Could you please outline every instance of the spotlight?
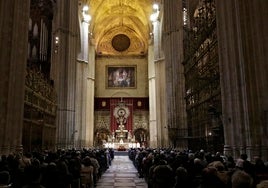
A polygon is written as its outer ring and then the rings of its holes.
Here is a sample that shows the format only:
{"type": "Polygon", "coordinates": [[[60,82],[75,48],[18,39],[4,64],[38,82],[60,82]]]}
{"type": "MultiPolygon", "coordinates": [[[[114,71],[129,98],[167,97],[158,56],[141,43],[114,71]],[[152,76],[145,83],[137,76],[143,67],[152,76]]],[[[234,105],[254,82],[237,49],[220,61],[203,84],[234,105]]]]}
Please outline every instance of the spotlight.
{"type": "Polygon", "coordinates": [[[89,8],[86,4],[83,8],[83,12],[85,12],[89,10],[89,8]]]}
{"type": "Polygon", "coordinates": [[[153,4],[153,9],[155,10],[159,10],[159,5],[156,3],[153,4]]]}

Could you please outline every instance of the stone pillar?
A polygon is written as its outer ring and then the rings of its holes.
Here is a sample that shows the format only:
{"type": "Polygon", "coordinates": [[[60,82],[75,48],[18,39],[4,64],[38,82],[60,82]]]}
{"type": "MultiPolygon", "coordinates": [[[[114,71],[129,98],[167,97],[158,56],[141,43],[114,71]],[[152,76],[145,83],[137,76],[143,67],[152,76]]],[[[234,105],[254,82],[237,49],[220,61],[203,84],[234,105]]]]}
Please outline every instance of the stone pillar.
{"type": "Polygon", "coordinates": [[[216,0],[217,25],[219,48],[220,69],[221,75],[223,122],[225,139],[225,153],[229,153],[237,157],[242,153],[247,153],[251,159],[256,155],[267,158],[267,139],[268,134],[267,127],[267,122],[264,117],[267,113],[268,106],[267,104],[268,94],[267,80],[268,70],[264,68],[267,61],[268,48],[267,37],[267,33],[268,29],[266,24],[268,3],[261,0],[252,1],[248,0],[223,1],[216,0]]]}
{"type": "MultiPolygon", "coordinates": [[[[80,51],[78,55],[78,60],[81,61],[88,62],[88,52],[89,42],[88,38],[89,34],[88,30],[89,28],[89,23],[85,21],[84,22],[83,14],[81,13],[79,17],[80,39],[80,51]]],[[[82,12],[83,7],[82,8],[80,4],[79,11],[80,12],[82,12]]]]}
{"type": "Polygon", "coordinates": [[[87,89],[86,112],[86,132],[85,130],[86,136],[86,146],[88,147],[92,147],[94,143],[94,109],[95,89],[95,44],[94,39],[90,39],[89,50],[89,57],[88,70],[87,85],[87,89]]]}
{"type": "Polygon", "coordinates": [[[78,148],[82,148],[87,147],[86,142],[87,118],[87,101],[88,97],[87,93],[88,87],[87,89],[88,80],[87,80],[89,72],[88,67],[88,63],[89,59],[88,55],[89,39],[88,41],[89,32],[88,34],[89,23],[84,21],[82,13],[82,3],[79,8],[79,12],[81,12],[79,19],[80,31],[80,52],[78,53],[77,64],[77,72],[76,77],[77,75],[76,84],[76,96],[75,125],[75,130],[77,130],[77,132],[74,136],[75,147],[78,148]]]}
{"type": "Polygon", "coordinates": [[[235,127],[236,123],[238,127],[238,118],[235,117],[237,113],[234,111],[238,111],[236,101],[240,101],[234,97],[238,95],[238,94],[231,96],[232,93],[238,93],[237,88],[237,83],[233,77],[234,76],[233,72],[237,72],[237,69],[234,63],[229,62],[230,56],[234,57],[234,53],[237,53],[234,49],[234,34],[232,30],[234,29],[233,25],[234,11],[229,11],[231,12],[225,15],[228,10],[233,10],[231,4],[227,5],[224,1],[224,3],[217,1],[216,7],[217,7],[216,14],[217,12],[217,24],[219,51],[220,70],[221,82],[222,106],[223,116],[222,120],[224,125],[224,134],[225,140],[224,153],[234,155],[234,151],[235,151],[233,143],[234,143],[234,135],[237,135],[237,145],[241,140],[239,132],[237,132],[242,129],[236,130],[235,127]],[[229,43],[232,42],[230,48],[227,43],[229,37],[229,43]],[[228,32],[223,31],[228,28],[228,32]],[[232,27],[229,26],[232,25],[232,27]]]}
{"type": "Polygon", "coordinates": [[[19,0],[10,0],[6,1],[0,1],[0,60],[1,64],[0,73],[1,74],[0,87],[0,154],[8,154],[22,149],[22,135],[24,102],[25,76],[28,50],[28,27],[30,11],[30,0],[21,1],[19,0]]]}
{"type": "MultiPolygon", "coordinates": [[[[183,58],[183,23],[182,0],[170,0],[163,2],[164,6],[164,10],[163,31],[163,47],[165,55],[166,79],[166,100],[167,104],[166,108],[167,118],[166,127],[171,130],[175,130],[178,131],[182,129],[186,130],[187,126],[186,121],[186,106],[184,98],[185,94],[185,87],[184,68],[182,64],[183,58]]],[[[176,140],[177,147],[181,147],[186,146],[186,140],[181,140],[176,140]]]]}
{"type": "MultiPolygon", "coordinates": [[[[248,67],[249,76],[251,81],[250,84],[250,105],[251,107],[250,112],[253,116],[250,123],[250,130],[253,134],[252,137],[253,143],[251,144],[252,148],[252,151],[250,151],[252,157],[258,155],[262,157],[262,159],[267,159],[268,155],[268,120],[268,82],[267,84],[268,76],[268,71],[267,67],[268,51],[268,39],[267,35],[268,29],[268,25],[265,23],[268,18],[268,14],[267,10],[268,6],[268,2],[259,0],[255,1],[251,1],[247,0],[247,6],[243,8],[243,18],[249,18],[251,22],[244,21],[247,23],[242,30],[246,29],[243,39],[247,37],[252,38],[251,42],[246,44],[246,56],[248,67]]],[[[240,4],[243,4],[243,1],[240,1],[240,4]]]]}
{"type": "Polygon", "coordinates": [[[149,132],[150,136],[149,141],[149,146],[152,148],[156,148],[158,145],[157,141],[159,140],[158,137],[158,129],[156,117],[157,117],[156,113],[159,109],[156,106],[156,83],[155,76],[156,78],[155,72],[154,53],[153,41],[150,45],[149,43],[148,54],[148,73],[149,93],[149,119],[150,117],[149,124],[149,132]]]}
{"type": "Polygon", "coordinates": [[[75,130],[77,130],[77,132],[74,136],[75,147],[77,148],[81,148],[86,147],[86,138],[85,134],[87,122],[86,124],[86,119],[87,113],[86,115],[87,99],[87,87],[88,67],[88,63],[87,63],[83,61],[78,61],[77,66],[77,71],[76,90],[76,98],[75,123],[75,130]]]}
{"type": "Polygon", "coordinates": [[[56,47],[54,43],[54,52],[52,57],[52,61],[51,76],[54,81],[57,94],[58,107],[57,118],[57,146],[60,148],[70,148],[74,147],[74,142],[75,134],[79,133],[76,129],[75,120],[75,106],[76,84],[76,74],[77,62],[76,60],[77,56],[78,26],[78,4],[76,0],[71,0],[67,1],[57,1],[57,5],[55,11],[55,16],[53,26],[54,39],[57,36],[59,41],[56,47]]]}
{"type": "Polygon", "coordinates": [[[148,72],[149,94],[149,100],[150,107],[149,105],[150,121],[149,127],[150,137],[150,147],[168,147],[168,131],[166,125],[166,92],[165,94],[166,89],[163,85],[166,85],[165,70],[165,64],[163,52],[162,45],[161,29],[163,20],[163,8],[161,3],[157,19],[152,21],[152,25],[151,38],[149,42],[148,57],[148,72]]]}
{"type": "Polygon", "coordinates": [[[155,91],[156,93],[154,95],[156,103],[155,106],[156,119],[157,127],[157,138],[157,146],[160,147],[168,147],[168,130],[166,124],[166,120],[167,116],[166,111],[166,91],[164,86],[166,85],[166,81],[165,62],[163,57],[159,57],[161,58],[157,58],[154,60],[155,74],[155,91]]]}

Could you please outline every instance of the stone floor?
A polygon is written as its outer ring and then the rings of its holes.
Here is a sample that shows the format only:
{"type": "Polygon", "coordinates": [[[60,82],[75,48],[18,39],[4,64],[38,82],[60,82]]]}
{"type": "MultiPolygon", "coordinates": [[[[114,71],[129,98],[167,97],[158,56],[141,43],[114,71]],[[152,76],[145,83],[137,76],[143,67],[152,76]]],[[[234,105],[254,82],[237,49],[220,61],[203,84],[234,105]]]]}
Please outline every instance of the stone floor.
{"type": "Polygon", "coordinates": [[[114,159],[112,162],[112,164],[102,176],[99,180],[97,184],[97,188],[147,188],[147,184],[143,178],[139,178],[138,175],[137,171],[132,162],[128,157],[129,156],[117,156],[115,155],[114,159]]]}

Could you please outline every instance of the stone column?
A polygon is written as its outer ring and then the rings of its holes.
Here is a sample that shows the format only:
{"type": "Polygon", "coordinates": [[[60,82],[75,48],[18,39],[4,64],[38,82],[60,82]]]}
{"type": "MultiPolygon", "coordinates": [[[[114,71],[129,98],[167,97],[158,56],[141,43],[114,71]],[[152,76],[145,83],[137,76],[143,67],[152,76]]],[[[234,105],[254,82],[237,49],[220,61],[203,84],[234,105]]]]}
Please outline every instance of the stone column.
{"type": "MultiPolygon", "coordinates": [[[[268,26],[266,22],[268,18],[268,2],[259,0],[257,1],[249,1],[249,10],[253,9],[249,16],[252,18],[251,24],[249,32],[254,37],[252,41],[253,43],[252,47],[248,51],[253,51],[252,55],[248,55],[249,63],[256,62],[256,65],[252,63],[252,65],[256,79],[251,80],[253,81],[252,86],[256,86],[256,93],[258,100],[258,106],[253,110],[255,111],[254,118],[258,123],[259,125],[255,135],[255,147],[253,153],[253,155],[260,155],[264,159],[268,159],[268,115],[268,71],[267,67],[268,53],[268,39],[267,35],[268,31],[268,26]],[[257,154],[256,151],[260,153],[257,154]]],[[[251,104],[255,104],[255,100],[253,99],[251,104]]],[[[253,123],[252,125],[254,128],[255,126],[253,123]]]]}
{"type": "Polygon", "coordinates": [[[90,39],[89,50],[89,59],[88,70],[87,85],[87,89],[86,112],[86,132],[85,130],[86,138],[86,145],[87,147],[91,147],[93,146],[94,138],[94,109],[95,89],[95,44],[94,39],[90,39]]]}
{"type": "Polygon", "coordinates": [[[77,66],[77,71],[76,90],[76,98],[75,123],[75,129],[78,132],[74,135],[75,145],[78,148],[86,147],[86,138],[85,134],[87,122],[86,119],[87,113],[86,109],[87,105],[87,87],[88,67],[88,63],[87,63],[83,61],[78,61],[77,66]]]}
{"type": "MultiPolygon", "coordinates": [[[[166,78],[166,100],[167,104],[166,108],[167,118],[166,127],[173,131],[175,130],[177,131],[187,128],[186,119],[186,107],[184,98],[185,94],[185,87],[184,68],[182,64],[183,58],[183,25],[182,0],[170,0],[163,2],[164,6],[163,35],[163,44],[165,56],[166,78]]],[[[176,145],[179,146],[185,145],[185,140],[176,140],[176,145]]]]}
{"type": "Polygon", "coordinates": [[[30,0],[26,0],[22,1],[18,0],[10,0],[6,1],[0,1],[0,60],[1,64],[0,73],[1,74],[0,87],[0,154],[8,154],[22,149],[22,136],[23,118],[25,74],[26,70],[28,42],[28,27],[30,11],[30,0]]]}
{"type": "Polygon", "coordinates": [[[267,122],[265,122],[265,113],[267,116],[267,94],[268,90],[267,79],[267,70],[264,62],[267,61],[267,27],[265,22],[268,17],[267,11],[268,3],[260,0],[253,1],[245,0],[226,1],[216,0],[217,25],[219,46],[220,69],[221,75],[223,122],[225,139],[225,153],[229,153],[237,157],[242,153],[246,152],[251,159],[256,155],[267,157],[267,122]]]}
{"type": "Polygon", "coordinates": [[[149,105],[150,121],[149,127],[150,137],[150,147],[168,147],[168,130],[166,126],[166,87],[165,89],[166,82],[165,64],[163,52],[162,45],[161,29],[163,20],[163,8],[162,4],[159,4],[158,17],[157,19],[152,21],[152,26],[151,37],[148,50],[148,72],[149,94],[149,100],[150,107],[149,105]]]}
{"type": "Polygon", "coordinates": [[[233,24],[234,13],[233,9],[231,2],[228,4],[220,1],[216,1],[217,25],[218,38],[219,50],[219,59],[220,69],[221,83],[222,107],[224,130],[225,143],[224,150],[225,154],[229,154],[234,155],[234,150],[237,150],[234,148],[234,135],[237,135],[237,145],[241,140],[239,132],[238,132],[241,128],[235,130],[235,124],[240,125],[238,118],[235,118],[237,113],[234,112],[238,110],[236,103],[238,99],[234,97],[238,95],[238,94],[231,96],[232,93],[238,93],[237,88],[237,79],[234,79],[234,73],[232,72],[237,72],[237,69],[234,63],[230,63],[236,59],[230,60],[231,56],[234,57],[234,54],[238,52],[234,50],[235,43],[234,36],[234,22],[233,24]],[[227,10],[233,10],[229,12],[231,13],[226,14],[227,10]],[[230,44],[226,43],[228,39],[230,44]],[[229,26],[232,25],[232,27],[229,26]]]}
{"type": "Polygon", "coordinates": [[[54,43],[54,52],[52,58],[52,69],[51,76],[54,80],[55,86],[56,91],[58,95],[57,130],[57,143],[58,147],[63,148],[70,148],[74,146],[74,142],[75,134],[79,133],[75,128],[75,106],[76,84],[76,75],[77,61],[76,63],[77,53],[78,29],[78,4],[76,0],[70,0],[68,1],[57,1],[57,4],[53,26],[53,30],[54,38],[58,36],[59,42],[56,47],[54,43]]]}
{"type": "Polygon", "coordinates": [[[88,39],[89,33],[88,34],[89,23],[84,21],[82,13],[82,3],[79,8],[79,12],[81,12],[79,19],[80,31],[80,52],[78,53],[77,64],[77,69],[76,92],[76,96],[75,125],[75,130],[77,130],[77,132],[74,136],[75,147],[80,148],[87,147],[86,143],[87,115],[87,98],[88,100],[87,92],[88,88],[87,87],[88,82],[87,80],[89,72],[88,67],[88,63],[89,59],[88,55],[89,49],[88,51],[89,41],[88,39]]]}
{"type": "Polygon", "coordinates": [[[88,62],[88,52],[89,42],[88,38],[89,34],[88,30],[89,28],[89,23],[84,20],[82,12],[83,6],[82,8],[80,4],[79,8],[79,12],[81,12],[79,15],[79,19],[80,37],[80,52],[78,54],[78,59],[79,61],[88,62]]]}
{"type": "Polygon", "coordinates": [[[155,76],[156,78],[155,72],[154,53],[154,47],[153,41],[150,45],[149,43],[148,56],[148,73],[149,93],[149,119],[150,117],[149,124],[149,135],[150,133],[149,146],[152,148],[156,148],[158,145],[157,141],[159,140],[158,137],[158,129],[156,117],[157,117],[156,113],[159,109],[157,108],[156,99],[157,94],[156,91],[156,83],[155,76]]]}

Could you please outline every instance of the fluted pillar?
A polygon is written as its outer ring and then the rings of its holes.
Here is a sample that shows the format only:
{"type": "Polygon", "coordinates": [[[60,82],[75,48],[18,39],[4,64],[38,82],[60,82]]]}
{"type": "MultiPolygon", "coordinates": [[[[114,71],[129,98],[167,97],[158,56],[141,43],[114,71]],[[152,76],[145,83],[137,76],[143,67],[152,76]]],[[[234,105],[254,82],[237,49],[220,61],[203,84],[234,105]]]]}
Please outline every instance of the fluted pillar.
{"type": "Polygon", "coordinates": [[[267,138],[268,134],[267,127],[267,111],[268,107],[267,98],[268,86],[267,81],[268,77],[267,63],[268,46],[267,39],[267,26],[266,21],[268,17],[267,10],[268,6],[268,2],[260,0],[253,1],[247,0],[224,1],[216,0],[217,25],[219,46],[219,53],[221,77],[223,118],[225,141],[225,153],[229,153],[237,157],[242,153],[247,153],[251,159],[256,155],[267,158],[267,138]]]}
{"type": "Polygon", "coordinates": [[[77,66],[77,71],[76,90],[76,96],[75,125],[75,130],[77,131],[74,136],[74,144],[76,148],[81,148],[86,147],[86,138],[85,134],[87,122],[86,119],[87,113],[86,109],[87,105],[87,85],[88,69],[88,65],[86,62],[82,61],[78,61],[77,66]]]}
{"type": "MultiPolygon", "coordinates": [[[[258,100],[258,106],[257,106],[254,114],[255,118],[260,126],[255,137],[256,147],[252,148],[254,149],[253,154],[256,155],[260,155],[264,159],[268,158],[268,124],[268,73],[267,65],[268,55],[268,39],[267,35],[268,31],[268,25],[265,23],[268,18],[268,12],[267,10],[268,6],[268,2],[259,0],[255,2],[248,1],[250,2],[249,9],[253,8],[253,12],[251,12],[251,17],[255,19],[251,22],[252,26],[250,31],[251,35],[255,36],[253,43],[252,49],[249,49],[249,51],[253,50],[254,53],[249,57],[252,58],[248,61],[256,61],[255,76],[256,74],[257,80],[253,79],[254,83],[252,83],[252,87],[256,86],[256,92],[258,100]]],[[[254,99],[251,103],[255,104],[254,99]]]]}
{"type": "Polygon", "coordinates": [[[80,31],[80,42],[79,44],[80,50],[78,54],[77,60],[76,89],[76,94],[75,125],[75,130],[77,130],[76,134],[74,136],[74,144],[76,148],[82,148],[87,147],[86,142],[87,119],[87,101],[88,97],[87,93],[88,87],[87,89],[88,76],[89,72],[88,67],[88,63],[89,59],[88,55],[89,39],[88,41],[89,32],[88,34],[89,23],[84,21],[82,10],[83,9],[82,4],[81,4],[79,8],[80,15],[79,19],[80,31]]]}
{"type": "Polygon", "coordinates": [[[60,148],[69,148],[74,147],[75,135],[79,132],[76,130],[75,119],[75,111],[76,79],[76,66],[78,34],[78,4],[76,0],[71,0],[67,1],[57,1],[57,5],[55,9],[55,17],[53,25],[54,40],[57,36],[59,41],[56,46],[54,42],[52,61],[51,76],[54,81],[57,94],[58,107],[57,118],[57,146],[60,148]]]}
{"type": "MultiPolygon", "coordinates": [[[[159,140],[159,129],[156,118],[157,118],[157,111],[160,109],[156,107],[156,95],[157,97],[156,88],[156,77],[155,72],[154,53],[154,44],[152,41],[150,45],[149,43],[148,54],[148,69],[149,97],[149,118],[150,116],[149,125],[149,132],[150,136],[149,142],[149,146],[153,148],[157,147],[158,145],[157,141],[159,140]]],[[[155,30],[154,34],[156,32],[155,30]]]]}
{"type": "Polygon", "coordinates": [[[0,73],[1,76],[0,85],[0,154],[8,154],[22,149],[22,138],[23,116],[25,74],[26,70],[28,42],[28,28],[30,9],[30,0],[26,0],[22,1],[18,0],[9,0],[7,1],[0,1],[0,60],[1,64],[0,73]]]}
{"type": "Polygon", "coordinates": [[[89,59],[88,70],[87,85],[87,89],[86,112],[86,129],[85,133],[86,139],[86,146],[88,147],[92,147],[94,143],[94,109],[95,89],[95,46],[94,39],[91,39],[89,45],[89,59]]]}
{"type": "Polygon", "coordinates": [[[183,58],[183,31],[182,0],[170,0],[168,1],[163,1],[164,7],[163,34],[163,44],[165,56],[166,80],[166,98],[167,104],[166,108],[167,118],[166,126],[169,130],[169,136],[173,136],[173,143],[170,142],[170,144],[180,147],[186,146],[185,140],[174,139],[174,137],[177,137],[177,134],[173,135],[175,133],[172,131],[179,131],[183,129],[186,130],[186,107],[184,98],[185,94],[185,87],[184,68],[182,64],[183,58]]]}

